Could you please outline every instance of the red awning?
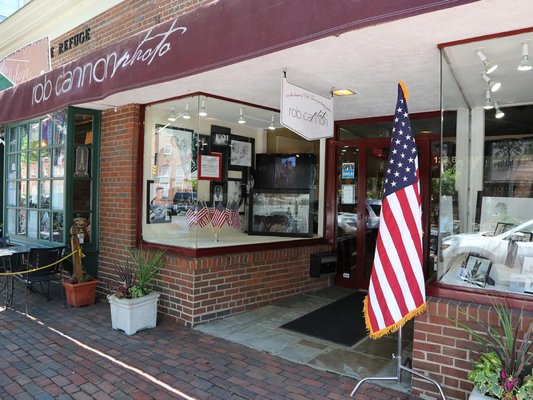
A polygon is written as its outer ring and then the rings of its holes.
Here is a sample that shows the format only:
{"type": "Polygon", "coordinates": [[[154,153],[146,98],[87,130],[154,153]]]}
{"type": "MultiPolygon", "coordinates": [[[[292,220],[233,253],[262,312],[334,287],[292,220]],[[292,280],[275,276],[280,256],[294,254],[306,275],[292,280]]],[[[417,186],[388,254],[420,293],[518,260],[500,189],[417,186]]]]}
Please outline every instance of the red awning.
{"type": "Polygon", "coordinates": [[[34,79],[0,92],[0,124],[36,117],[71,105],[100,100],[119,92],[182,78],[325,37],[338,34],[366,26],[471,2],[475,0],[407,0],[400,2],[356,2],[352,0],[338,0],[331,2],[320,0],[292,0],[252,2],[247,0],[234,0],[226,2],[215,1],[169,21],[155,26],[51,71],[34,79]]]}

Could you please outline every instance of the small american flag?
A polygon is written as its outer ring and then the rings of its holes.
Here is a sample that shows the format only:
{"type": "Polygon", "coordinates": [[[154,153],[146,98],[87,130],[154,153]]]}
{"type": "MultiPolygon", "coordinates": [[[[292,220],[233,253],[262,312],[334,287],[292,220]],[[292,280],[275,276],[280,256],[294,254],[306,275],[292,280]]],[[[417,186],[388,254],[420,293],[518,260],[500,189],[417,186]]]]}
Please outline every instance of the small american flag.
{"type": "Polygon", "coordinates": [[[189,227],[191,227],[196,224],[196,206],[192,206],[188,208],[186,212],[186,220],[189,227]]]}
{"type": "Polygon", "coordinates": [[[200,209],[200,204],[197,204],[196,209],[196,223],[201,227],[205,227],[207,224],[210,218],[209,217],[209,211],[208,207],[204,203],[200,209]]]}
{"type": "Polygon", "coordinates": [[[407,106],[402,85],[398,85],[398,97],[391,140],[390,152],[386,174],[384,193],[373,267],[368,294],[364,301],[365,321],[370,337],[375,339],[397,330],[411,318],[424,312],[426,307],[424,277],[422,267],[422,231],[417,149],[411,128],[407,106]]]}
{"type": "Polygon", "coordinates": [[[228,211],[229,211],[228,216],[228,225],[235,229],[240,229],[240,222],[239,207],[238,203],[234,202],[229,206],[228,211]]]}
{"type": "Polygon", "coordinates": [[[223,226],[226,221],[227,217],[226,209],[221,205],[223,204],[219,204],[218,207],[214,208],[213,213],[211,217],[211,223],[213,227],[220,228],[223,226]]]}

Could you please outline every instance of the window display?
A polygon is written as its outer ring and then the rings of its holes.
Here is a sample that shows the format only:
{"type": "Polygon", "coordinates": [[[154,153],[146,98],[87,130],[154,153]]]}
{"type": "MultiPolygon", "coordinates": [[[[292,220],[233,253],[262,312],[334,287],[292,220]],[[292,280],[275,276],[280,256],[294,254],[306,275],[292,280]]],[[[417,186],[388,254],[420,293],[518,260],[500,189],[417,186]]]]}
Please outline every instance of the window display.
{"type": "MultiPolygon", "coordinates": [[[[321,235],[317,230],[319,203],[323,200],[318,191],[318,165],[320,142],[312,143],[281,127],[273,131],[268,129],[273,117],[272,111],[204,96],[194,96],[147,106],[145,112],[144,169],[144,213],[142,229],[143,240],[179,247],[196,248],[276,241],[275,236],[281,241],[289,237],[311,237],[321,235]],[[288,189],[272,195],[264,205],[254,203],[261,188],[288,189]],[[300,141],[314,151],[307,153],[289,153],[284,150],[284,142],[294,147],[300,141]],[[271,223],[272,215],[281,212],[274,203],[283,203],[283,221],[281,215],[277,224],[271,223]],[[187,105],[192,118],[184,119],[178,111],[187,105]],[[198,104],[205,104],[206,116],[197,115],[198,104]],[[233,112],[239,117],[241,108],[245,123],[238,123],[233,112]],[[175,113],[170,121],[172,109],[175,113]],[[265,208],[268,203],[271,209],[265,208]]],[[[270,195],[262,192],[262,200],[270,195]]]]}

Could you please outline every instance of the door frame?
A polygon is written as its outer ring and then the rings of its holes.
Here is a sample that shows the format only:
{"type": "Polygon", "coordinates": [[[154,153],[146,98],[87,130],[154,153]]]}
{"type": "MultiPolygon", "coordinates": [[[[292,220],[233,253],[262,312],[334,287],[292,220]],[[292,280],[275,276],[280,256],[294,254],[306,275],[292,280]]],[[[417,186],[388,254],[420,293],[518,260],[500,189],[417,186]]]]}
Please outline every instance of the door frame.
{"type": "MultiPolygon", "coordinates": [[[[390,137],[378,138],[343,140],[328,139],[327,154],[329,167],[326,173],[326,225],[325,237],[337,252],[337,222],[338,206],[337,202],[338,188],[337,184],[339,171],[339,166],[337,160],[337,152],[344,146],[355,146],[359,147],[358,164],[358,170],[357,205],[358,222],[357,231],[363,233],[358,237],[365,238],[366,228],[364,220],[366,201],[366,182],[367,174],[366,155],[368,149],[379,147],[390,147],[390,137]],[[361,184],[364,180],[365,186],[361,184]]],[[[441,140],[440,134],[423,134],[415,137],[419,151],[419,164],[423,238],[423,267],[425,278],[429,277],[431,266],[429,260],[431,187],[431,181],[432,143],[441,140]]],[[[357,240],[356,247],[357,254],[356,259],[356,268],[354,277],[343,278],[341,273],[336,275],[335,283],[337,286],[350,287],[356,289],[368,289],[369,282],[366,278],[364,272],[365,240],[357,240]]],[[[335,137],[338,137],[339,128],[337,124],[335,137]]]]}

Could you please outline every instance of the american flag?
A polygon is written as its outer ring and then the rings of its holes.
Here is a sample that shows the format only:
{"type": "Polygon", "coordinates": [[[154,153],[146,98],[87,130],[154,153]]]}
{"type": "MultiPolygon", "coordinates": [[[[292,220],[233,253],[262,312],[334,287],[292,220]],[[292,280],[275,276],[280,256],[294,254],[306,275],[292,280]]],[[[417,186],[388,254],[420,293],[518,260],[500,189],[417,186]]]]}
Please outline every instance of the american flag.
{"type": "Polygon", "coordinates": [[[196,222],[196,206],[192,206],[188,208],[186,212],[186,220],[189,227],[192,227],[196,222]]]}
{"type": "Polygon", "coordinates": [[[422,267],[422,238],[421,205],[419,186],[418,154],[409,119],[408,110],[402,86],[398,84],[398,97],[391,140],[390,154],[388,161],[377,242],[369,288],[364,304],[365,320],[370,337],[375,339],[397,330],[411,318],[424,312],[426,307],[424,277],[422,267]]]}
{"type": "Polygon", "coordinates": [[[196,223],[201,227],[203,227],[207,225],[209,219],[209,210],[205,203],[204,203],[201,209],[199,204],[197,204],[196,209],[196,223]]]}
{"type": "Polygon", "coordinates": [[[223,204],[219,204],[218,207],[215,208],[211,217],[211,223],[213,227],[220,228],[223,226],[226,221],[227,217],[227,214],[225,208],[221,205],[223,204]]]}
{"type": "Polygon", "coordinates": [[[228,225],[235,229],[240,229],[240,221],[239,208],[239,204],[236,202],[232,202],[228,207],[228,222],[227,220],[228,225]]]}

